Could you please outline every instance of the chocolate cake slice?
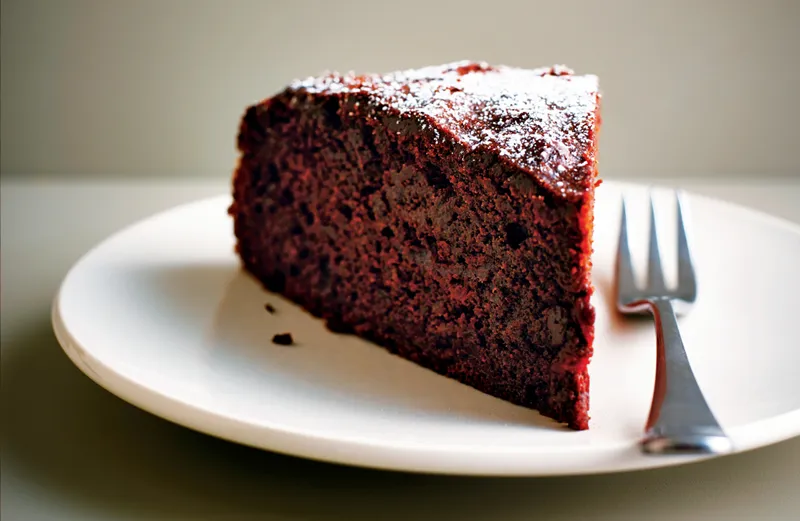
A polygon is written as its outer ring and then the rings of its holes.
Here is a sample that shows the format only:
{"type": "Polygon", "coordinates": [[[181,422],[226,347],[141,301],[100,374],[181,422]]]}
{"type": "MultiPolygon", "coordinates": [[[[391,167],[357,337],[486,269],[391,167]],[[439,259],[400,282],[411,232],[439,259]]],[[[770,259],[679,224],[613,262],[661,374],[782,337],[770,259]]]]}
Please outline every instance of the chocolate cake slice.
{"type": "Polygon", "coordinates": [[[233,182],[233,218],[238,252],[245,268],[271,291],[278,292],[325,320],[333,330],[355,333],[404,358],[491,395],[536,410],[574,429],[588,429],[589,379],[587,368],[592,352],[595,312],[590,300],[593,289],[590,279],[594,190],[598,184],[596,159],[600,96],[596,76],[575,74],[563,66],[528,70],[467,61],[382,75],[327,75],[295,82],[279,93],[247,109],[241,124],[237,142],[241,154],[233,182]]]}

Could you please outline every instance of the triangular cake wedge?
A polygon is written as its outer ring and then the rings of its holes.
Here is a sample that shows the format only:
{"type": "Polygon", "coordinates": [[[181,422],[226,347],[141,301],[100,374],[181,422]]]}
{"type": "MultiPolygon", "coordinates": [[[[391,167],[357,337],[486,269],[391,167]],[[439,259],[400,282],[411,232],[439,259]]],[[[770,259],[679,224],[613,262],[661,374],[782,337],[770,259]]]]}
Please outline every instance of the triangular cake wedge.
{"type": "Polygon", "coordinates": [[[596,76],[576,74],[562,66],[528,70],[468,61],[382,75],[327,75],[294,82],[278,94],[247,109],[237,139],[241,155],[233,179],[233,217],[238,252],[245,268],[271,291],[278,292],[327,321],[331,329],[356,333],[415,363],[501,399],[531,408],[578,431],[589,427],[589,377],[587,369],[592,353],[595,313],[592,303],[591,262],[594,191],[599,182],[596,162],[600,96],[596,76]]]}

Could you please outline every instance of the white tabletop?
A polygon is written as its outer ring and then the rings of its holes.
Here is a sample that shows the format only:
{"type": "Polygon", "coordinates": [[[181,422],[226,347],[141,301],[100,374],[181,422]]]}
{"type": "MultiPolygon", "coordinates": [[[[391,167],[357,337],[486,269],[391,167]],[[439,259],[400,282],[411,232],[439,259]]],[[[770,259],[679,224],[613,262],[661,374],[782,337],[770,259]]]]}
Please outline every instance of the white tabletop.
{"type": "MultiPolygon", "coordinates": [[[[765,448],[683,467],[600,476],[511,479],[440,477],[376,471],[325,464],[260,451],[218,440],[172,424],[137,409],[101,389],[72,366],[55,341],[49,321],[49,304],[63,275],[86,250],[122,226],[176,204],[229,191],[226,179],[219,182],[173,181],[57,182],[39,181],[3,181],[1,193],[2,345],[2,469],[0,515],[3,520],[230,519],[365,519],[456,519],[549,520],[586,518],[616,520],[800,519],[800,438],[765,448]]],[[[753,207],[800,223],[800,180],[734,182],[724,185],[689,179],[662,182],[753,207]]]]}

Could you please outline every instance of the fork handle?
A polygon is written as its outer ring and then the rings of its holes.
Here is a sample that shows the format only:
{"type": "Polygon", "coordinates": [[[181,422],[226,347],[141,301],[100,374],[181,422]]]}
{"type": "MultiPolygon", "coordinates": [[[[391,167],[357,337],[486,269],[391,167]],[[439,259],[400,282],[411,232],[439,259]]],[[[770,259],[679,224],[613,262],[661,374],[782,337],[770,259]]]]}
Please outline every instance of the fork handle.
{"type": "Polygon", "coordinates": [[[669,453],[692,454],[718,454],[730,452],[733,446],[711,411],[695,378],[685,351],[672,303],[668,298],[658,298],[646,302],[655,320],[657,343],[657,361],[654,394],[645,434],[641,444],[643,452],[655,454],[669,453]]]}

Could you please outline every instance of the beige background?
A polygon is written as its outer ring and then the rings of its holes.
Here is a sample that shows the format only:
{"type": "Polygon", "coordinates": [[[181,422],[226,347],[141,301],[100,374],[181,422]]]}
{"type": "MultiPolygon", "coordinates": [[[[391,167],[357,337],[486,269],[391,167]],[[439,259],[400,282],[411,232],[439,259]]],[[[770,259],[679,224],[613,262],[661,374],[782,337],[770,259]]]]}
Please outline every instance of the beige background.
{"type": "Polygon", "coordinates": [[[299,1],[215,0],[3,0],[1,17],[2,84],[0,156],[3,175],[105,176],[228,176],[235,161],[234,138],[238,120],[246,105],[272,94],[293,78],[330,70],[385,71],[468,58],[521,66],[565,63],[580,72],[598,73],[605,96],[601,158],[604,175],[800,176],[800,131],[800,0],[637,1],[411,0],[384,2],[376,0],[299,1]]]}

